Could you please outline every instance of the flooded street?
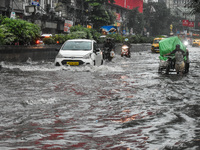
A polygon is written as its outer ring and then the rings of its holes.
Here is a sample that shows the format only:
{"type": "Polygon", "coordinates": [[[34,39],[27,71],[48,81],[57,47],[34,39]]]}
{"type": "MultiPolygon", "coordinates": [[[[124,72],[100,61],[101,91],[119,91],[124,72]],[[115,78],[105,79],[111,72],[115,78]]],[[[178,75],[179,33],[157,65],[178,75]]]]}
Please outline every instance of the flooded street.
{"type": "Polygon", "coordinates": [[[158,74],[159,54],[154,54],[149,51],[137,52],[132,53],[132,58],[122,58],[118,55],[114,58],[112,62],[106,62],[103,66],[97,67],[90,66],[70,67],[55,67],[52,61],[34,62],[28,59],[26,63],[17,63],[1,62],[3,69],[0,70],[0,105],[1,109],[0,114],[0,150],[27,150],[54,149],[71,150],[75,149],[84,150],[160,150],[200,150],[200,48],[189,47],[190,53],[190,71],[188,75],[178,76],[174,73],[168,75],[162,74],[158,74]]]}

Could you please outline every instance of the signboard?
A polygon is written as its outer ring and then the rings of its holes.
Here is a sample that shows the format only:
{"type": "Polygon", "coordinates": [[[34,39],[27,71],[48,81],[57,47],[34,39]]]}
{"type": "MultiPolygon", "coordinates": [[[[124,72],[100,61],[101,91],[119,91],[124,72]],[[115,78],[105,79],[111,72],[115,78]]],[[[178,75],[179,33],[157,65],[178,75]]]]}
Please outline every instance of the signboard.
{"type": "Polygon", "coordinates": [[[116,15],[116,20],[119,21],[120,21],[121,17],[120,19],[120,14],[119,13],[115,13],[116,15]]]}
{"type": "Polygon", "coordinates": [[[182,25],[184,26],[188,26],[189,22],[189,20],[182,20],[182,25]]]}
{"type": "Polygon", "coordinates": [[[32,0],[32,5],[39,6],[40,6],[39,1],[40,0],[32,0]]]}
{"type": "Polygon", "coordinates": [[[67,20],[65,20],[64,27],[64,32],[70,32],[70,27],[73,26],[73,21],[67,20]]]}
{"type": "Polygon", "coordinates": [[[45,22],[45,26],[46,28],[50,28],[57,29],[57,23],[51,22],[45,22]]]}
{"type": "Polygon", "coordinates": [[[31,5],[29,6],[25,6],[25,9],[26,13],[31,13],[35,12],[35,6],[31,5]]]}
{"type": "Polygon", "coordinates": [[[11,14],[10,18],[15,19],[16,17],[16,13],[15,12],[11,12],[11,14]]]}
{"type": "Polygon", "coordinates": [[[189,21],[188,27],[194,27],[194,22],[192,20],[190,23],[189,21]]]}
{"type": "Polygon", "coordinates": [[[100,30],[101,30],[102,35],[105,35],[115,33],[117,32],[117,26],[102,26],[100,30]]]}
{"type": "Polygon", "coordinates": [[[200,22],[198,22],[198,27],[200,27],[200,22]]]}

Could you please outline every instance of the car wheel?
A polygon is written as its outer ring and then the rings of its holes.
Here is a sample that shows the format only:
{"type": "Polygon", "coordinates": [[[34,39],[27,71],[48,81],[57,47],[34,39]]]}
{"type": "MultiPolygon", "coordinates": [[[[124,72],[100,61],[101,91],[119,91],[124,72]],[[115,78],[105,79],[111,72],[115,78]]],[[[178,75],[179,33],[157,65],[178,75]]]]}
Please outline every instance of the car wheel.
{"type": "Polygon", "coordinates": [[[57,61],[55,65],[56,66],[60,66],[60,65],[57,61]]]}
{"type": "Polygon", "coordinates": [[[103,65],[103,58],[101,61],[101,65],[103,65]]]}
{"type": "Polygon", "coordinates": [[[186,63],[185,66],[185,73],[188,73],[189,71],[189,63],[186,63]]]}

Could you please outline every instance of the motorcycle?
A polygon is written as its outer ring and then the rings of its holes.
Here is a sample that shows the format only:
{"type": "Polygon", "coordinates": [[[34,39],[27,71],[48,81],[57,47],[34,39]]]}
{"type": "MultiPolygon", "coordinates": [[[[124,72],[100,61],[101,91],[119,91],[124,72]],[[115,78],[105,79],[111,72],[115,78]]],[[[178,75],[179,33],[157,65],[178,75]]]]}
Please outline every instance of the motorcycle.
{"type": "Polygon", "coordinates": [[[125,56],[129,58],[130,58],[130,52],[129,48],[130,50],[129,46],[125,45],[123,45],[121,51],[121,57],[125,56]]]}
{"type": "Polygon", "coordinates": [[[114,51],[112,51],[108,48],[110,47],[105,47],[103,51],[103,59],[106,60],[111,61],[113,59],[114,55],[114,51]]]}

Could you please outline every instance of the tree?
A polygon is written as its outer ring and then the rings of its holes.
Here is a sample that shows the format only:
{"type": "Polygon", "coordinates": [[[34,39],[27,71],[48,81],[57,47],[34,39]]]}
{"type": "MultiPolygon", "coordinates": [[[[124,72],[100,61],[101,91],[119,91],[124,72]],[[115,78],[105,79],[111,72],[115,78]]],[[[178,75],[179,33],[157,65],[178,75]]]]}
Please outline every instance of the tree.
{"type": "Polygon", "coordinates": [[[144,23],[144,19],[143,14],[138,11],[138,8],[136,8],[128,12],[128,16],[127,19],[128,21],[127,26],[129,29],[129,31],[132,27],[134,33],[137,34],[141,34],[142,29],[143,31],[144,23]]]}
{"type": "MultiPolygon", "coordinates": [[[[1,31],[2,33],[6,33],[6,36],[10,37],[11,34],[14,37],[9,41],[13,43],[17,42],[21,44],[26,44],[32,42],[37,39],[40,35],[40,28],[35,24],[19,19],[12,19],[5,17],[0,17],[0,21],[2,26],[1,27],[1,31]]],[[[4,41],[3,43],[9,43],[5,41],[4,41]]]]}
{"type": "Polygon", "coordinates": [[[187,6],[191,8],[192,8],[192,9],[191,13],[194,14],[196,13],[200,13],[200,0],[192,0],[191,2],[186,5],[187,6]]]}
{"type": "Polygon", "coordinates": [[[16,38],[12,33],[8,32],[8,30],[6,26],[4,25],[0,25],[0,45],[3,45],[8,44],[9,45],[14,42],[16,38]]]}
{"type": "Polygon", "coordinates": [[[144,27],[148,29],[147,30],[151,32],[150,34],[154,36],[157,35],[165,34],[169,34],[170,32],[170,28],[169,30],[170,25],[172,22],[170,20],[171,16],[170,11],[166,6],[167,5],[163,2],[156,2],[158,3],[153,2],[152,3],[144,4],[144,18],[146,22],[145,23],[144,27]]]}
{"type": "Polygon", "coordinates": [[[93,24],[93,28],[98,29],[103,25],[107,25],[114,24],[114,22],[116,19],[116,17],[114,13],[109,10],[106,9],[105,4],[109,3],[107,2],[113,3],[116,1],[112,0],[75,0],[75,6],[72,6],[71,8],[71,0],[61,0],[57,1],[59,2],[56,8],[57,11],[57,9],[59,10],[64,8],[64,4],[66,6],[70,6],[66,13],[67,14],[69,15],[70,13],[77,18],[78,18],[79,21],[77,22],[76,20],[75,24],[79,24],[86,25],[89,23],[93,24]]]}
{"type": "Polygon", "coordinates": [[[113,0],[86,0],[84,1],[88,4],[88,8],[89,7],[91,11],[88,13],[90,13],[88,19],[93,25],[93,28],[99,30],[101,26],[105,25],[109,25],[114,24],[114,22],[116,19],[116,17],[114,13],[107,9],[106,8],[105,4],[109,2],[112,3],[116,2],[113,0]]]}

